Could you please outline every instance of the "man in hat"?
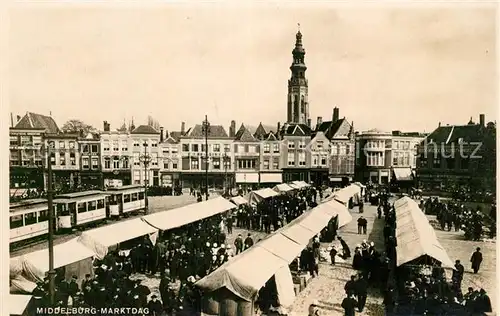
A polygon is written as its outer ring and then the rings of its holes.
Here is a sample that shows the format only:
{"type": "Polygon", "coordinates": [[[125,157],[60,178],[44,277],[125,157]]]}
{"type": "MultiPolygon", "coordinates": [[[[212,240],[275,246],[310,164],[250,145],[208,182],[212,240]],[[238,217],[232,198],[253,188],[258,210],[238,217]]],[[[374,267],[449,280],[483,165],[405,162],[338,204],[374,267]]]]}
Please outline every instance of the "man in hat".
{"type": "Polygon", "coordinates": [[[358,304],[354,297],[354,294],[348,294],[347,297],[344,298],[341,305],[344,310],[344,315],[347,316],[355,316],[355,311],[356,307],[358,304]]]}
{"type": "Polygon", "coordinates": [[[334,265],[335,265],[335,259],[337,254],[337,250],[335,246],[332,246],[327,249],[328,251],[329,249],[329,252],[331,260],[331,264],[334,265]]]}
{"type": "Polygon", "coordinates": [[[73,275],[69,284],[68,283],[67,291],[68,295],[74,298],[79,291],[80,291],[79,287],[77,283],[77,276],[75,275],[73,275]]]}
{"type": "Polygon", "coordinates": [[[319,316],[320,314],[318,304],[319,306],[319,304],[318,300],[314,300],[309,307],[308,312],[308,316],[319,316]]]}
{"type": "Polygon", "coordinates": [[[475,275],[476,274],[477,274],[479,270],[483,259],[482,254],[480,251],[481,250],[480,247],[477,247],[475,252],[472,255],[470,260],[471,264],[471,268],[473,269],[475,275]]]}
{"type": "Polygon", "coordinates": [[[344,287],[345,293],[348,295],[357,293],[356,292],[356,276],[354,275],[352,275],[349,281],[347,281],[344,287]]]}
{"type": "Polygon", "coordinates": [[[367,297],[368,285],[367,279],[364,277],[362,277],[355,281],[355,283],[354,288],[355,286],[355,292],[357,297],[358,307],[359,312],[363,312],[363,310],[365,306],[367,297]]]}
{"type": "Polygon", "coordinates": [[[452,280],[457,283],[458,287],[461,288],[461,284],[463,279],[464,271],[464,267],[461,263],[460,260],[456,260],[455,263],[455,270],[452,271],[452,280]]]}
{"type": "Polygon", "coordinates": [[[350,249],[345,241],[341,236],[338,236],[337,238],[340,242],[343,249],[343,259],[346,259],[351,257],[350,249]]]}
{"type": "Polygon", "coordinates": [[[86,274],[85,277],[85,278],[82,282],[81,287],[82,291],[89,285],[92,283],[92,279],[90,274],[86,274]]]}
{"type": "Polygon", "coordinates": [[[234,242],[234,243],[236,250],[236,255],[242,252],[243,250],[243,241],[241,233],[240,235],[239,233],[237,237],[234,242]]]}
{"type": "Polygon", "coordinates": [[[251,233],[248,233],[248,235],[244,242],[244,250],[246,250],[253,246],[254,242],[251,236],[251,233]]]}
{"type": "Polygon", "coordinates": [[[158,300],[156,295],[152,295],[150,300],[147,305],[149,311],[149,315],[158,316],[160,316],[163,312],[163,308],[162,303],[158,300]]]}
{"type": "Polygon", "coordinates": [[[139,298],[141,306],[146,306],[147,304],[147,297],[151,292],[149,288],[148,287],[141,284],[141,280],[139,279],[134,281],[134,286],[132,289],[132,294],[140,296],[139,297],[139,298]]]}

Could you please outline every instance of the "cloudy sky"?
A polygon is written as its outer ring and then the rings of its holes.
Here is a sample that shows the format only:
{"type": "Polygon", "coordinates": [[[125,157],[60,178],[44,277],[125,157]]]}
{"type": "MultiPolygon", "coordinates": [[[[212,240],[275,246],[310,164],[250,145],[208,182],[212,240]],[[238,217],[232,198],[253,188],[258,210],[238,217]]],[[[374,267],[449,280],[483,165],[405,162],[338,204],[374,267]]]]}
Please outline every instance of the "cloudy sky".
{"type": "Polygon", "coordinates": [[[10,16],[10,111],[17,115],[30,111],[53,116],[60,126],[68,119],[77,118],[102,129],[102,120],[108,120],[114,129],[134,117],[136,125],[145,123],[148,115],[156,117],[167,130],[178,130],[182,120],[189,126],[202,121],[206,113],[210,121],[228,126],[231,119],[253,125],[261,122],[272,125],[286,119],[287,83],[298,22],[301,26],[308,70],[310,111],[313,125],[319,115],[325,120],[331,117],[333,106],[339,106],[341,115],[353,121],[357,130],[376,128],[385,130],[432,131],[439,122],[453,124],[467,123],[471,115],[477,122],[479,113],[485,113],[488,121],[496,119],[495,107],[498,103],[495,34],[496,12],[494,7],[378,7],[288,6],[280,5],[249,7],[216,4],[203,6],[171,5],[140,7],[122,6],[78,7],[74,5],[37,7],[25,5],[12,9],[10,16]]]}

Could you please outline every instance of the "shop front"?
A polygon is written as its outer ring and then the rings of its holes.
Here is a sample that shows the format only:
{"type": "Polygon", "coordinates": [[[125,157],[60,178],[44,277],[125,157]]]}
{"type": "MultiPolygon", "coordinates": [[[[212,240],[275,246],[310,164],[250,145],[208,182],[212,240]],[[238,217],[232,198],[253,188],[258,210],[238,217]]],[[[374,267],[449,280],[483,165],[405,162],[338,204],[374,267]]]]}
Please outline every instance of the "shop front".
{"type": "MultiPolygon", "coordinates": [[[[197,190],[205,188],[206,184],[207,174],[203,172],[198,172],[196,173],[184,173],[180,174],[179,180],[183,188],[193,188],[197,190]]],[[[220,173],[208,172],[208,185],[210,189],[223,189],[226,182],[230,184],[232,176],[230,173],[220,173]]]]}
{"type": "Polygon", "coordinates": [[[318,187],[322,185],[325,185],[329,183],[329,172],[328,168],[315,168],[310,170],[311,178],[312,183],[313,181],[314,186],[318,187]]]}
{"type": "Polygon", "coordinates": [[[132,184],[131,180],[132,176],[130,170],[114,170],[116,171],[108,172],[103,172],[103,181],[104,183],[108,182],[112,182],[115,180],[118,180],[114,182],[119,182],[123,185],[130,185],[132,184]]]}
{"type": "Polygon", "coordinates": [[[161,175],[161,180],[160,185],[163,187],[169,187],[174,188],[179,187],[181,183],[180,180],[180,173],[178,172],[162,172],[161,175]]]}
{"type": "Polygon", "coordinates": [[[283,177],[281,171],[279,172],[261,172],[260,177],[260,186],[263,187],[274,187],[275,185],[283,183],[283,177]]]}
{"type": "Polygon", "coordinates": [[[42,168],[21,168],[11,167],[9,176],[10,180],[10,188],[26,188],[37,189],[44,190],[44,174],[42,168]]]}
{"type": "Polygon", "coordinates": [[[81,171],[79,175],[80,177],[80,187],[84,190],[102,190],[103,188],[104,183],[103,176],[102,172],[98,171],[81,171]]]}
{"type": "Polygon", "coordinates": [[[310,174],[310,169],[301,169],[295,168],[297,169],[283,169],[283,182],[288,183],[288,182],[297,181],[303,181],[307,183],[310,183],[311,179],[310,174]]]}

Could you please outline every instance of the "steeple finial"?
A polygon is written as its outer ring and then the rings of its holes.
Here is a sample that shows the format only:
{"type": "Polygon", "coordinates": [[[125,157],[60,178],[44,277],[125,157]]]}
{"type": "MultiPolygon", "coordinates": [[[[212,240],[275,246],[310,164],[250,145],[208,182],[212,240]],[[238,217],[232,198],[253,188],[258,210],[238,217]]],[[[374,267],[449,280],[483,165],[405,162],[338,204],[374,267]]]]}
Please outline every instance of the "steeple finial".
{"type": "Polygon", "coordinates": [[[297,23],[298,29],[299,34],[300,32],[300,23],[297,23]]]}

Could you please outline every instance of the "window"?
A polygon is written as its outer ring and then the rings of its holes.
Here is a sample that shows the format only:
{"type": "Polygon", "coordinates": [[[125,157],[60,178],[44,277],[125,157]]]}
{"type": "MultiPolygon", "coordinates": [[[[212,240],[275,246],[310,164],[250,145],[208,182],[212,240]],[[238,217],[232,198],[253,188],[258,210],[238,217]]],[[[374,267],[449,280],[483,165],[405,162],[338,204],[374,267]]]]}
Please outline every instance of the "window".
{"type": "Polygon", "coordinates": [[[114,140],[113,143],[113,151],[119,151],[119,144],[118,140],[114,140]]]}
{"type": "Polygon", "coordinates": [[[88,211],[92,211],[97,209],[97,201],[89,201],[88,204],[88,211]]]}
{"type": "Polygon", "coordinates": [[[351,152],[351,146],[348,144],[346,144],[346,155],[349,155],[351,152]]]}
{"type": "Polygon", "coordinates": [[[93,144],[92,146],[91,144],[91,152],[93,153],[97,153],[98,151],[98,146],[97,144],[93,144]]]}
{"type": "Polygon", "coordinates": [[[129,159],[127,157],[123,157],[122,162],[122,166],[124,169],[128,169],[129,167],[129,159]]]}
{"type": "Polygon", "coordinates": [[[137,201],[138,197],[138,193],[132,193],[131,196],[131,200],[133,201],[137,201]]]}
{"type": "Polygon", "coordinates": [[[409,166],[410,164],[410,154],[409,152],[405,152],[404,155],[404,166],[409,166]]]}
{"type": "Polygon", "coordinates": [[[249,151],[247,152],[252,153],[256,153],[257,151],[257,146],[255,145],[249,145],[248,148],[249,151]]]}
{"type": "Polygon", "coordinates": [[[316,147],[318,150],[322,150],[324,146],[323,145],[323,141],[317,141],[316,143],[316,147]]]}
{"type": "Polygon", "coordinates": [[[300,153],[299,154],[299,166],[305,166],[306,164],[306,154],[302,152],[300,153]]]}
{"type": "Polygon", "coordinates": [[[104,160],[104,168],[107,169],[111,169],[111,159],[108,157],[107,156],[104,160]]]}
{"type": "Polygon", "coordinates": [[[243,145],[238,145],[237,150],[237,152],[242,153],[246,152],[245,151],[245,146],[243,145]]]}
{"type": "Polygon", "coordinates": [[[318,164],[318,156],[313,156],[312,158],[312,162],[313,166],[317,166],[318,164]]]}
{"type": "Polygon", "coordinates": [[[86,202],[81,202],[83,203],[78,203],[78,210],[77,208],[78,212],[77,210],[78,213],[82,213],[87,211],[86,204],[86,202]]]}
{"type": "Polygon", "coordinates": [[[196,152],[198,152],[199,148],[198,144],[192,144],[191,149],[191,151],[196,152]]]}
{"type": "Polygon", "coordinates": [[[221,165],[220,167],[220,159],[213,159],[213,169],[220,169],[221,165]]]}
{"type": "Polygon", "coordinates": [[[23,215],[12,215],[14,216],[10,216],[10,229],[18,228],[23,226],[23,215]]]}
{"type": "Polygon", "coordinates": [[[174,145],[174,146],[170,148],[172,154],[176,154],[178,153],[178,149],[177,145],[174,145]]]}
{"type": "Polygon", "coordinates": [[[226,169],[230,169],[231,167],[231,158],[227,156],[225,157],[228,157],[223,160],[225,170],[226,169]]]}
{"type": "Polygon", "coordinates": [[[292,141],[288,141],[288,149],[295,149],[295,143],[292,141]]]}
{"type": "Polygon", "coordinates": [[[140,154],[138,153],[134,153],[133,156],[133,162],[134,166],[140,166],[140,154]]]}
{"type": "Polygon", "coordinates": [[[134,140],[133,145],[133,147],[140,147],[140,142],[138,140],[134,140]]]}
{"type": "Polygon", "coordinates": [[[62,166],[66,164],[66,159],[65,154],[64,152],[60,152],[59,155],[59,164],[62,166]]]}
{"type": "Polygon", "coordinates": [[[99,162],[98,157],[92,157],[91,161],[92,163],[92,169],[98,169],[99,165],[99,162]]]}
{"type": "Polygon", "coordinates": [[[336,144],[332,144],[331,149],[331,154],[334,155],[338,155],[338,145],[336,144]]]}
{"type": "Polygon", "coordinates": [[[398,162],[399,152],[394,152],[393,157],[393,165],[396,166],[398,165],[398,162]]]}
{"type": "Polygon", "coordinates": [[[256,163],[256,161],[255,160],[243,159],[242,160],[238,160],[238,168],[241,169],[255,169],[256,163]]]}
{"type": "Polygon", "coordinates": [[[37,222],[37,214],[35,213],[28,213],[24,214],[24,225],[26,226],[34,224],[37,222]]]}
{"type": "Polygon", "coordinates": [[[267,170],[270,169],[270,164],[269,160],[264,160],[263,163],[263,169],[267,170]]]}
{"type": "MultiPolygon", "coordinates": [[[[200,148],[201,146],[201,152],[205,153],[206,152],[206,148],[205,144],[201,144],[200,148]]],[[[209,147],[210,149],[210,144],[209,147]]]]}
{"type": "Polygon", "coordinates": [[[275,170],[279,169],[279,159],[281,158],[276,157],[274,158],[273,159],[273,169],[275,169],[275,170]]]}
{"type": "Polygon", "coordinates": [[[156,140],[152,140],[151,143],[151,147],[158,147],[158,142],[156,140]]]}
{"type": "Polygon", "coordinates": [[[118,157],[114,157],[113,160],[113,169],[119,169],[120,167],[120,161],[118,157]]]}
{"type": "Polygon", "coordinates": [[[213,144],[212,151],[215,152],[220,152],[220,144],[213,144]]]}
{"type": "Polygon", "coordinates": [[[54,149],[55,147],[55,142],[53,141],[48,141],[48,144],[49,148],[54,149]]]}
{"type": "Polygon", "coordinates": [[[28,146],[32,145],[32,140],[31,136],[21,136],[21,146],[28,146]]]}
{"type": "Polygon", "coordinates": [[[38,146],[41,145],[42,141],[42,140],[41,136],[33,136],[33,144],[34,146],[38,146]]]}
{"type": "Polygon", "coordinates": [[[441,160],[439,155],[435,155],[434,159],[433,160],[433,167],[436,168],[440,168],[441,166],[441,160]]]}
{"type": "Polygon", "coordinates": [[[123,197],[124,203],[129,203],[131,200],[131,194],[123,194],[123,197]]]}
{"type": "Polygon", "coordinates": [[[154,166],[158,166],[158,153],[152,153],[151,156],[151,165],[154,166]]]}
{"type": "Polygon", "coordinates": [[[189,144],[182,144],[182,151],[185,152],[189,152],[189,144]]]}
{"type": "Polygon", "coordinates": [[[346,148],[345,144],[341,144],[339,150],[339,155],[346,155],[346,148]]]}
{"type": "Polygon", "coordinates": [[[63,141],[59,141],[59,149],[64,149],[65,147],[65,142],[63,141]]]}
{"type": "Polygon", "coordinates": [[[175,170],[178,168],[178,162],[176,161],[172,161],[172,169],[175,170]]]}
{"type": "Polygon", "coordinates": [[[103,141],[103,151],[105,151],[105,152],[110,150],[109,147],[109,141],[105,141],[104,143],[103,141]]]}
{"type": "Polygon", "coordinates": [[[191,170],[198,170],[199,168],[199,160],[197,159],[191,159],[191,170]]]}
{"type": "Polygon", "coordinates": [[[230,152],[230,144],[224,144],[224,152],[230,152]]]}
{"type": "MultiPolygon", "coordinates": [[[[18,137],[16,136],[10,136],[10,146],[18,146],[18,137]]],[[[14,217],[11,217],[11,224],[12,222],[12,218],[14,217]]],[[[22,221],[22,216],[21,218],[21,223],[22,221]]]]}
{"type": "Polygon", "coordinates": [[[70,141],[69,144],[69,148],[71,149],[75,149],[75,142],[74,141],[70,141]]]}
{"type": "Polygon", "coordinates": [[[84,169],[88,169],[90,165],[89,160],[89,158],[88,157],[84,157],[83,159],[82,157],[82,166],[84,169]]]}
{"type": "Polygon", "coordinates": [[[368,152],[366,158],[367,159],[366,164],[368,166],[384,166],[384,157],[382,152],[368,152]]]}
{"type": "Polygon", "coordinates": [[[124,151],[128,151],[128,144],[127,140],[122,140],[121,143],[121,150],[124,151]]]}
{"type": "Polygon", "coordinates": [[[295,164],[295,156],[293,152],[291,152],[287,154],[289,155],[288,156],[287,161],[288,161],[287,165],[290,166],[294,166],[295,164]]]}
{"type": "Polygon", "coordinates": [[[169,168],[169,166],[170,162],[168,161],[164,161],[164,165],[163,168],[168,170],[169,168]]]}
{"type": "Polygon", "coordinates": [[[88,153],[89,151],[89,145],[87,144],[83,144],[82,147],[82,152],[84,153],[88,153]]]}
{"type": "Polygon", "coordinates": [[[273,153],[279,153],[280,151],[280,144],[278,143],[274,143],[273,146],[273,153]]]}
{"type": "Polygon", "coordinates": [[[244,145],[244,150],[245,148],[244,152],[247,153],[251,152],[250,151],[250,147],[252,147],[248,145],[244,145]]]}
{"type": "Polygon", "coordinates": [[[269,143],[265,143],[263,146],[263,152],[266,153],[270,153],[270,145],[269,143]]]}
{"type": "Polygon", "coordinates": [[[299,144],[299,149],[305,149],[306,148],[306,144],[305,141],[300,141],[299,144]]]}
{"type": "Polygon", "coordinates": [[[326,166],[327,165],[327,161],[326,157],[321,157],[321,164],[322,166],[326,166]]]}
{"type": "Polygon", "coordinates": [[[56,164],[56,160],[55,153],[50,153],[50,157],[51,165],[55,165],[56,164]]]}
{"type": "Polygon", "coordinates": [[[138,170],[134,170],[133,178],[134,182],[134,184],[139,184],[141,183],[140,178],[140,171],[138,170]]]}
{"type": "Polygon", "coordinates": [[[48,220],[48,209],[44,211],[40,211],[38,215],[38,223],[43,222],[48,220]]]}
{"type": "Polygon", "coordinates": [[[409,141],[405,141],[404,144],[404,150],[409,150],[410,146],[410,142],[409,141]]]}
{"type": "Polygon", "coordinates": [[[104,199],[99,199],[97,202],[97,208],[99,209],[103,209],[105,206],[104,199]]]}
{"type": "Polygon", "coordinates": [[[75,153],[70,153],[70,164],[71,166],[75,166],[76,164],[76,160],[75,153]]]}

